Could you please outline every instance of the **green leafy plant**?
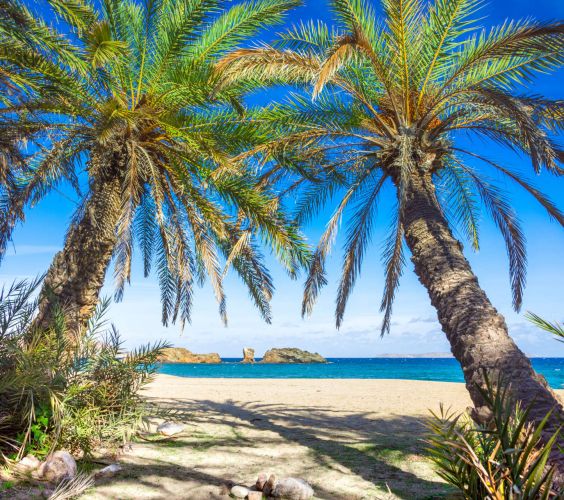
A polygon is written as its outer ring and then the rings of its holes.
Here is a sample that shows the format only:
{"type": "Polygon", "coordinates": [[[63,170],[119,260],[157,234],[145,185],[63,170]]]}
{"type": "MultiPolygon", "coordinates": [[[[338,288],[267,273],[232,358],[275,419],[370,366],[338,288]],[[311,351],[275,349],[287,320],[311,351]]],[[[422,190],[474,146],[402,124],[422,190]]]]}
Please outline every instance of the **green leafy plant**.
{"type": "MultiPolygon", "coordinates": [[[[49,434],[51,413],[49,409],[45,407],[40,407],[36,413],[34,423],[29,426],[29,437],[27,430],[21,432],[17,435],[16,440],[21,443],[25,443],[24,454],[31,453],[40,458],[47,455],[50,447],[49,442],[49,434]]],[[[17,456],[17,454],[13,454],[13,458],[17,456]]]]}
{"type": "Polygon", "coordinates": [[[501,384],[493,385],[486,375],[487,385],[481,391],[487,404],[491,411],[482,423],[477,423],[467,414],[456,414],[445,409],[442,405],[438,413],[433,412],[427,424],[430,432],[427,441],[429,455],[438,468],[438,473],[443,479],[457,488],[466,499],[519,500],[557,498],[554,481],[554,467],[548,467],[547,463],[557,438],[557,433],[545,440],[541,440],[549,414],[536,428],[526,421],[530,409],[510,400],[507,385],[501,384]]]}
{"type": "Polygon", "coordinates": [[[63,447],[71,451],[89,454],[100,445],[116,445],[130,440],[132,436],[143,424],[146,418],[156,411],[139,395],[139,391],[152,379],[157,367],[157,358],[166,344],[160,342],[128,352],[124,350],[119,333],[105,321],[109,303],[106,299],[100,303],[84,337],[70,341],[65,329],[64,313],[60,312],[47,330],[32,328],[36,302],[32,297],[41,281],[37,280],[32,282],[18,282],[0,292],[0,448],[5,458],[19,458],[28,452],[43,457],[56,447],[63,447]]]}

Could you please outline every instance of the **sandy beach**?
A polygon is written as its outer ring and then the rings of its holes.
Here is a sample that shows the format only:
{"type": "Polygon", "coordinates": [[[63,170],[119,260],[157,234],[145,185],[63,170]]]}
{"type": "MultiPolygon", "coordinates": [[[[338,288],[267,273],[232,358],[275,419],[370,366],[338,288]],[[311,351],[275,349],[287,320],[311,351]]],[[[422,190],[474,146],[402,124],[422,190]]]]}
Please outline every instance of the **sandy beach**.
{"type": "Polygon", "coordinates": [[[231,481],[241,484],[253,484],[259,472],[301,477],[310,482],[321,499],[401,498],[405,499],[449,498],[451,491],[434,472],[424,455],[424,444],[420,441],[425,431],[423,423],[430,409],[439,409],[439,403],[462,411],[471,403],[463,384],[396,380],[288,379],[196,379],[159,375],[145,393],[151,400],[164,402],[171,412],[170,417],[186,423],[186,431],[177,439],[159,442],[134,443],[131,451],[119,456],[125,471],[105,483],[100,484],[83,498],[96,499],[199,499],[222,498],[222,486],[231,481]]]}

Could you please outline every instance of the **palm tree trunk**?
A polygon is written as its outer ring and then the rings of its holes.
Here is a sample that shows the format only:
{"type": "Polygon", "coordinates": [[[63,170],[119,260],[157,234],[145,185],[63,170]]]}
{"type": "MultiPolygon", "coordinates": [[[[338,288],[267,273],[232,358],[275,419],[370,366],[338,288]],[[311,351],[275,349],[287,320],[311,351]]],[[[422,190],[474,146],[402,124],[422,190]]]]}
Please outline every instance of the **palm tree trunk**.
{"type": "MultiPolygon", "coordinates": [[[[544,378],[534,371],[529,360],[509,336],[507,326],[503,317],[492,305],[479,283],[463,253],[462,246],[453,236],[436,200],[434,186],[429,172],[418,171],[410,178],[402,219],[407,244],[411,251],[416,274],[427,290],[433,305],[437,311],[439,320],[451,346],[452,353],[462,366],[467,388],[474,403],[477,415],[483,414],[484,401],[477,387],[484,386],[483,369],[495,378],[499,374],[511,384],[511,396],[527,405],[534,403],[530,415],[533,422],[539,423],[549,411],[554,410],[547,428],[547,435],[556,431],[564,414],[562,406],[544,378]]],[[[559,444],[564,444],[562,437],[559,444]]]]}
{"type": "Polygon", "coordinates": [[[92,180],[90,186],[90,195],[78,222],[72,225],[67,234],[64,247],[55,257],[45,277],[39,301],[39,313],[34,324],[39,327],[48,327],[56,311],[60,310],[64,313],[67,328],[71,334],[78,335],[94,312],[104,280],[116,243],[116,228],[120,214],[120,202],[122,186],[121,176],[114,173],[105,173],[92,180]]]}

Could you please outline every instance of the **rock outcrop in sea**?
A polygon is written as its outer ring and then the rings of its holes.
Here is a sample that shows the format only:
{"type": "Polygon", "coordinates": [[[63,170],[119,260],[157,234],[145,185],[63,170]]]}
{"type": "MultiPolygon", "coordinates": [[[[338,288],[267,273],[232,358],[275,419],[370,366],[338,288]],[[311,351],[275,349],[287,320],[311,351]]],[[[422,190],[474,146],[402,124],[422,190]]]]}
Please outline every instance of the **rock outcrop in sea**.
{"type": "Polygon", "coordinates": [[[185,348],[177,347],[172,348],[167,348],[163,349],[162,353],[158,360],[164,363],[221,363],[221,359],[218,353],[200,354],[193,353],[185,348]]]}
{"type": "Polygon", "coordinates": [[[240,363],[255,363],[255,359],[254,356],[255,352],[254,349],[250,348],[244,348],[243,351],[243,359],[240,363]]]}
{"type": "Polygon", "coordinates": [[[295,348],[275,348],[267,351],[259,363],[327,363],[326,359],[317,353],[313,353],[295,348]]]}

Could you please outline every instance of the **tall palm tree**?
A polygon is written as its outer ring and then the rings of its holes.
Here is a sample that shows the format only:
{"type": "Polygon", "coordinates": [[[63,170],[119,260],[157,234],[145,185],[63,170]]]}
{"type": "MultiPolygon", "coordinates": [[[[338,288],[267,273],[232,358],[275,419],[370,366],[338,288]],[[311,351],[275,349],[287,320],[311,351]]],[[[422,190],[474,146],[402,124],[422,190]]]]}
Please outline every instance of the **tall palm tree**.
{"type": "Polygon", "coordinates": [[[531,21],[512,22],[487,30],[476,30],[478,0],[382,0],[383,14],[378,14],[367,0],[332,0],[339,24],[334,30],[321,22],[302,24],[286,32],[275,45],[235,51],[218,63],[219,86],[261,81],[264,85],[290,83],[298,89],[289,102],[256,112],[256,124],[267,122],[278,124],[277,139],[254,150],[265,158],[282,151],[311,164],[310,178],[297,179],[290,189],[303,188],[304,193],[298,205],[297,221],[306,221],[325,203],[338,196],[340,200],[320,240],[305,285],[302,314],[309,314],[325,281],[325,260],[344,214],[349,208],[342,272],[336,302],[336,325],[341,326],[347,301],[357,278],[372,235],[374,219],[383,190],[391,189],[397,200],[383,254],[386,276],[381,309],[384,313],[382,335],[389,330],[392,304],[405,263],[404,246],[409,249],[416,274],[426,288],[453,353],[463,369],[467,387],[478,410],[485,405],[478,387],[484,384],[484,370],[499,371],[511,381],[514,395],[527,403],[535,401],[530,417],[540,421],[553,406],[552,431],[564,414],[553,392],[509,336],[506,322],[482,290],[453,232],[459,229],[478,250],[480,209],[485,208],[501,232],[507,247],[514,309],[521,307],[526,270],[525,241],[518,218],[503,190],[487,174],[500,174],[531,195],[559,225],[564,225],[564,214],[516,169],[489,159],[484,152],[461,140],[462,134],[485,138],[530,156],[534,173],[562,174],[557,162],[561,153],[552,138],[563,126],[564,102],[520,94],[517,90],[535,74],[560,67],[564,60],[564,23],[544,24],[531,21]]]}
{"type": "MultiPolygon", "coordinates": [[[[37,325],[49,322],[56,308],[64,307],[69,327],[78,331],[93,313],[110,261],[115,260],[116,299],[121,299],[125,283],[129,281],[135,242],[139,248],[146,276],[155,261],[161,289],[163,323],[190,320],[194,285],[208,276],[218,302],[221,315],[226,321],[223,279],[228,267],[233,267],[247,285],[252,298],[266,320],[270,319],[269,300],[274,288],[258,247],[257,237],[267,244],[292,275],[304,263],[308,253],[298,230],[286,220],[268,186],[256,183],[253,167],[231,162],[230,157],[253,144],[255,132],[242,122],[241,87],[233,85],[210,97],[212,71],[215,60],[263,27],[280,21],[296,0],[256,0],[234,4],[225,11],[218,0],[103,0],[99,9],[86,0],[49,0],[51,11],[62,27],[58,32],[38,17],[34,28],[45,36],[35,40],[29,61],[2,52],[2,68],[11,63],[38,82],[36,88],[30,85],[24,107],[45,125],[26,172],[3,214],[0,245],[5,248],[15,222],[24,215],[23,208],[34,205],[64,181],[81,193],[81,184],[87,184],[66,236],[64,247],[55,257],[43,283],[37,325]]],[[[25,17],[34,17],[21,5],[25,17]]]]}

